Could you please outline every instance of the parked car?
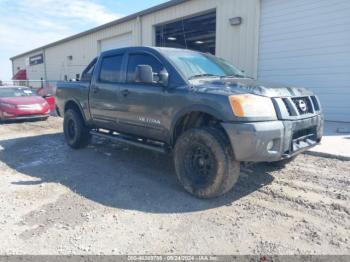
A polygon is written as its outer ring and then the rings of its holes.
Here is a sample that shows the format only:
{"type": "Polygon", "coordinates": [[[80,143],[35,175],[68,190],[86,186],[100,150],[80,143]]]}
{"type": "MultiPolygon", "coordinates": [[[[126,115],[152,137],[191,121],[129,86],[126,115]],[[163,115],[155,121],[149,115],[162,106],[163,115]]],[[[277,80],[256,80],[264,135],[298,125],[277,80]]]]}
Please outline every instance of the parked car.
{"type": "Polygon", "coordinates": [[[176,172],[180,182],[189,193],[201,198],[213,198],[228,192],[236,183],[240,174],[240,162],[288,162],[295,156],[320,143],[323,131],[323,116],[319,100],[312,92],[302,88],[262,84],[246,76],[229,62],[211,55],[188,50],[144,47],[135,47],[108,51],[103,53],[89,65],[83,73],[81,82],[59,83],[57,93],[57,103],[60,115],[64,116],[64,133],[68,145],[76,149],[84,147],[88,144],[92,135],[119,141],[164,153],[173,152],[176,172]]]}
{"type": "Polygon", "coordinates": [[[56,106],[55,97],[53,96],[44,96],[43,98],[46,100],[49,105],[50,110],[51,112],[55,112],[56,108],[56,106]]]}
{"type": "Polygon", "coordinates": [[[9,120],[32,119],[45,120],[49,117],[50,111],[49,105],[45,99],[38,95],[33,92],[30,88],[17,86],[5,87],[0,87],[0,121],[9,120]]]}

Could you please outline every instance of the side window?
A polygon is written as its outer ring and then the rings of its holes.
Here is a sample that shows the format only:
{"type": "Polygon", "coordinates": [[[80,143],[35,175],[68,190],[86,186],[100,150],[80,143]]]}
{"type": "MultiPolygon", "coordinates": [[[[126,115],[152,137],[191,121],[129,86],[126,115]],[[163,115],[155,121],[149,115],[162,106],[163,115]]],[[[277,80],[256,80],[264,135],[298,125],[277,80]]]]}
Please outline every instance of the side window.
{"type": "Polygon", "coordinates": [[[123,55],[119,55],[115,56],[111,56],[103,58],[101,66],[101,72],[100,70],[99,80],[103,82],[113,83],[117,83],[121,81],[121,70],[123,58],[123,55]]]}
{"type": "Polygon", "coordinates": [[[95,58],[87,67],[83,72],[82,74],[81,81],[91,81],[92,75],[95,67],[96,61],[97,63],[97,58],[95,58]]]}
{"type": "Polygon", "coordinates": [[[154,73],[158,73],[164,68],[162,64],[154,57],[148,54],[130,54],[129,57],[127,73],[127,82],[132,83],[136,82],[135,81],[136,75],[135,76],[137,66],[140,65],[150,65],[152,68],[154,73]]]}

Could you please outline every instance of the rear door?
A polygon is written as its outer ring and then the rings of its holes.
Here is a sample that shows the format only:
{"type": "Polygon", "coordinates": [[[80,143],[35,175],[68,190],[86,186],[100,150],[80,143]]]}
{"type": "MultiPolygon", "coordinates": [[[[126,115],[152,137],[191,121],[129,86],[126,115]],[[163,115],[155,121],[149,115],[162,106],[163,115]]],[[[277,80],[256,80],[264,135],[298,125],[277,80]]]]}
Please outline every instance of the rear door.
{"type": "Polygon", "coordinates": [[[90,88],[90,112],[94,122],[98,124],[99,126],[110,129],[117,129],[117,113],[119,110],[118,106],[121,99],[119,95],[120,88],[120,84],[123,80],[123,75],[122,73],[123,69],[124,53],[120,52],[116,52],[112,53],[109,53],[101,58],[94,72],[94,76],[90,88]]]}
{"type": "Polygon", "coordinates": [[[136,81],[136,69],[138,65],[150,65],[152,68],[155,75],[165,68],[161,61],[157,56],[147,52],[132,52],[128,54],[128,60],[126,68],[127,72],[126,77],[126,83],[122,84],[120,89],[121,99],[121,110],[119,113],[119,123],[123,130],[129,133],[143,137],[161,140],[165,137],[165,127],[162,118],[164,107],[164,98],[166,91],[164,87],[157,83],[150,84],[140,83],[136,81]]]}

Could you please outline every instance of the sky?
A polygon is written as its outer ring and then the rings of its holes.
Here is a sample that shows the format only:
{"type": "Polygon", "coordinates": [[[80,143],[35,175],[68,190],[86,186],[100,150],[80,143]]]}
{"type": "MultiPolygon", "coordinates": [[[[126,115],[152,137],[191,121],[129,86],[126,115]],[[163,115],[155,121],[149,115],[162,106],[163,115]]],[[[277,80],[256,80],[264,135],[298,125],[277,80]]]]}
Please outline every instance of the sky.
{"type": "Polygon", "coordinates": [[[47,44],[92,28],[145,9],[168,1],[166,0],[96,0],[0,0],[0,80],[10,80],[12,76],[12,67],[9,58],[16,55],[47,44]]]}

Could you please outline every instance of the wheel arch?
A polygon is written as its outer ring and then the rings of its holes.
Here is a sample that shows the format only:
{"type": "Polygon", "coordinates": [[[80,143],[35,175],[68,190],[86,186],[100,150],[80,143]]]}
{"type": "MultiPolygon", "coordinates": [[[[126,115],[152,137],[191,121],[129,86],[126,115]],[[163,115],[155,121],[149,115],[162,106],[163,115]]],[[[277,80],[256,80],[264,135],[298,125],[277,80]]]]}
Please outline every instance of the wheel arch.
{"type": "Polygon", "coordinates": [[[73,109],[77,111],[82,117],[85,122],[86,120],[86,118],[84,113],[82,112],[84,112],[79,102],[73,98],[74,99],[71,99],[67,101],[66,102],[64,106],[64,113],[69,109],[73,109]]]}
{"type": "Polygon", "coordinates": [[[214,125],[221,129],[223,129],[220,123],[224,121],[224,116],[220,112],[210,107],[197,105],[199,106],[192,106],[182,110],[176,114],[172,122],[171,127],[171,138],[170,142],[171,146],[174,146],[178,137],[184,132],[189,129],[197,127],[214,125]]]}

